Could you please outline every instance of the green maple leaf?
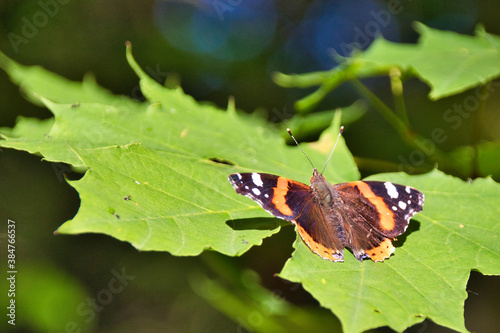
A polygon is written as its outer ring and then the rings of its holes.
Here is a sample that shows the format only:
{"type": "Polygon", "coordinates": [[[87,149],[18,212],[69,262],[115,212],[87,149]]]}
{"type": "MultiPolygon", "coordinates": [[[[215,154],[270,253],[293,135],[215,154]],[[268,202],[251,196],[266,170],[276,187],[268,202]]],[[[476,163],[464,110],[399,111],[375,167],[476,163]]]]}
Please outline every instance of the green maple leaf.
{"type": "Polygon", "coordinates": [[[449,96],[486,83],[500,76],[500,68],[497,64],[500,60],[500,37],[486,33],[483,29],[478,29],[475,36],[469,36],[452,32],[433,29],[416,22],[415,27],[420,34],[419,42],[414,45],[393,43],[381,38],[377,39],[359,58],[361,62],[365,61],[374,68],[397,65],[405,70],[411,70],[417,76],[431,86],[430,99],[437,99],[449,96]]]}
{"type": "MultiPolygon", "coordinates": [[[[251,207],[241,207],[240,201],[228,195],[232,189],[226,178],[235,167],[212,161],[223,154],[229,160],[242,160],[245,165],[256,153],[244,148],[246,143],[254,140],[266,145],[283,141],[277,135],[261,138],[244,134],[252,126],[265,126],[255,120],[238,118],[234,111],[223,112],[211,106],[201,106],[179,89],[167,90],[148,77],[131,61],[142,77],[143,91],[156,101],[152,103],[139,103],[131,99],[109,95],[104,91],[96,94],[97,103],[84,102],[93,99],[87,92],[100,90],[93,82],[78,86],[41,69],[21,66],[2,56],[2,65],[27,92],[28,97],[38,98],[55,114],[55,120],[40,120],[20,118],[15,128],[2,130],[4,140],[0,141],[0,146],[13,148],[41,154],[47,161],[62,162],[88,170],[81,180],[70,182],[79,192],[82,202],[77,215],[58,229],[58,233],[72,234],[86,232],[104,233],[130,243],[140,250],[163,250],[178,255],[196,255],[209,248],[232,256],[243,253],[254,245],[261,244],[263,238],[279,231],[279,224],[274,220],[262,226],[259,221],[252,223],[259,228],[246,227],[240,230],[228,221],[237,220],[249,210],[258,212],[253,216],[266,215],[251,207]],[[214,195],[223,200],[213,200],[214,195]],[[68,94],[60,94],[67,88],[68,94]],[[50,83],[45,85],[43,78],[50,83]],[[238,124],[227,120],[234,119],[238,124]]],[[[276,168],[283,162],[277,160],[276,168]]]]}
{"type": "Polygon", "coordinates": [[[298,240],[295,244],[296,250],[280,274],[283,278],[299,282],[324,306],[331,309],[339,318],[346,332],[359,332],[375,327],[387,325],[399,332],[427,317],[439,324],[461,332],[466,332],[463,317],[463,306],[468,294],[465,290],[471,268],[488,275],[500,273],[500,229],[497,216],[500,212],[500,186],[490,179],[478,179],[472,185],[437,171],[425,175],[411,176],[400,174],[386,174],[369,177],[373,180],[389,181],[416,187],[425,194],[424,210],[414,217],[406,234],[401,237],[405,242],[396,242],[396,253],[382,264],[369,261],[360,262],[347,254],[345,263],[335,265],[309,255],[307,247],[298,240]]]}
{"type": "MultiPolygon", "coordinates": [[[[143,250],[167,251],[176,255],[195,255],[208,248],[229,255],[239,255],[280,229],[278,219],[257,219],[269,215],[250,199],[236,194],[226,178],[232,172],[259,171],[278,174],[307,183],[312,170],[297,147],[286,147],[282,138],[258,119],[238,115],[232,107],[225,111],[198,103],[178,89],[166,89],[144,74],[128,52],[129,62],[141,79],[141,88],[148,101],[140,103],[124,97],[113,96],[90,81],[83,84],[70,83],[41,69],[21,66],[4,57],[0,57],[0,65],[35,99],[45,104],[54,113],[55,119],[43,121],[21,118],[14,129],[2,129],[3,136],[0,145],[40,154],[49,161],[63,162],[87,170],[83,179],[69,182],[79,192],[82,203],[77,215],[58,229],[58,233],[75,234],[89,232],[105,233],[143,250]]],[[[461,331],[466,331],[463,321],[463,304],[466,297],[465,286],[471,268],[487,274],[499,274],[498,215],[500,204],[500,187],[490,179],[481,179],[470,185],[436,171],[430,174],[416,177],[401,174],[377,175],[376,180],[388,180],[416,187],[426,194],[425,210],[416,216],[403,244],[398,244],[395,255],[382,263],[360,262],[346,252],[346,263],[332,263],[312,254],[298,238],[293,258],[284,266],[281,276],[301,283],[324,306],[332,310],[340,319],[346,332],[355,332],[386,325],[400,331],[428,317],[439,324],[461,331]]],[[[333,183],[359,179],[360,175],[342,139],[324,176],[333,183]]],[[[339,127],[339,116],[318,142],[304,147],[313,161],[325,161],[339,127]]]]}
{"type": "MultiPolygon", "coordinates": [[[[250,170],[230,165],[246,165],[257,171],[264,160],[268,171],[296,170],[305,160],[295,159],[283,145],[283,140],[279,134],[273,134],[265,123],[254,118],[238,116],[233,109],[224,112],[212,106],[198,104],[179,89],[172,90],[164,88],[145,74],[135,62],[129,52],[127,58],[141,79],[141,87],[150,102],[142,103],[120,96],[114,96],[99,88],[92,80],[79,85],[65,80],[38,67],[23,67],[2,55],[0,63],[29,96],[42,102],[54,113],[55,119],[43,120],[20,118],[14,129],[2,129],[4,140],[0,141],[0,145],[39,154],[49,161],[67,163],[75,167],[89,169],[81,180],[68,182],[79,192],[82,203],[77,215],[56,231],[61,234],[92,232],[103,233],[131,243],[135,247],[142,250],[168,251],[177,255],[196,255],[209,248],[228,255],[238,255],[261,243],[262,239],[279,231],[280,225],[276,219],[258,220],[254,218],[269,215],[235,194],[227,179],[229,173],[250,170]],[[256,147],[281,147],[277,150],[260,151],[256,147]],[[91,103],[93,91],[98,102],[91,103]],[[252,218],[242,223],[240,218],[252,218]],[[67,88],[68,94],[60,93],[67,88]]],[[[350,159],[351,168],[337,173],[345,180],[355,165],[345,149],[344,157],[350,159]]]]}
{"type": "MultiPolygon", "coordinates": [[[[486,33],[483,29],[478,28],[475,36],[469,36],[449,31],[444,31],[430,28],[418,22],[414,25],[420,37],[416,44],[406,44],[390,42],[381,37],[377,38],[366,50],[350,58],[339,59],[340,65],[330,70],[296,75],[288,75],[277,73],[274,78],[275,82],[284,87],[301,87],[320,86],[316,91],[295,103],[300,113],[308,113],[323,100],[325,96],[345,82],[353,80],[391,74],[396,67],[401,70],[403,79],[416,76],[431,87],[429,97],[434,100],[450,96],[487,83],[500,76],[500,37],[486,33]]],[[[486,98],[494,89],[488,88],[489,92],[476,92],[479,99],[486,98]]]]}

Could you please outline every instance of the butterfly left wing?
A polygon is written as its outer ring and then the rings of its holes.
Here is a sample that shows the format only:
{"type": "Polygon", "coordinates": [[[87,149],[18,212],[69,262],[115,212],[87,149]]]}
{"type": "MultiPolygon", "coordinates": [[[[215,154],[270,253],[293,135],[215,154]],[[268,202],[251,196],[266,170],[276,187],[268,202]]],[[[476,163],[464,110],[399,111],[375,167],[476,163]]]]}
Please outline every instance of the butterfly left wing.
{"type": "Polygon", "coordinates": [[[294,222],[298,232],[304,242],[311,250],[322,258],[335,262],[344,262],[343,251],[345,245],[345,237],[342,229],[340,211],[326,213],[316,199],[312,198],[305,205],[303,211],[294,222]]]}
{"type": "Polygon", "coordinates": [[[264,209],[279,218],[292,221],[296,226],[299,234],[307,246],[315,253],[324,259],[328,259],[332,261],[343,261],[343,253],[344,243],[336,234],[335,220],[325,214],[313,196],[310,186],[293,180],[271,174],[251,173],[237,173],[229,176],[229,180],[238,193],[249,197],[261,205],[264,209]]]}
{"type": "Polygon", "coordinates": [[[308,185],[283,177],[271,174],[259,173],[239,173],[231,174],[228,179],[238,194],[244,195],[250,198],[259,204],[264,209],[276,217],[291,221],[296,219],[301,213],[311,193],[308,185]]]}

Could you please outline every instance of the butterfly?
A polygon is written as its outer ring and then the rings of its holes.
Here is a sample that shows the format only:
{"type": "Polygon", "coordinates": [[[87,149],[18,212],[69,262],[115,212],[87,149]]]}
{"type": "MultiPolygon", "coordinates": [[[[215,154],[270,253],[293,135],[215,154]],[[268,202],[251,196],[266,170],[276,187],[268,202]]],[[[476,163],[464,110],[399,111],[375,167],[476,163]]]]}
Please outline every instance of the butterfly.
{"type": "MultiPolygon", "coordinates": [[[[256,202],[264,209],[276,217],[293,222],[299,235],[310,250],[322,258],[337,262],[344,262],[344,247],[350,248],[355,257],[361,261],[369,258],[373,261],[385,261],[395,250],[392,240],[406,231],[410,220],[414,215],[422,210],[424,202],[424,195],[413,187],[386,182],[374,181],[355,181],[331,185],[313,165],[313,175],[310,180],[310,185],[280,176],[266,173],[236,173],[229,175],[229,181],[237,193],[248,197],[256,202]]],[[[288,131],[298,146],[304,152],[289,130],[288,131]]],[[[342,126],[339,135],[332,151],[334,150],[342,131],[342,126]]]]}

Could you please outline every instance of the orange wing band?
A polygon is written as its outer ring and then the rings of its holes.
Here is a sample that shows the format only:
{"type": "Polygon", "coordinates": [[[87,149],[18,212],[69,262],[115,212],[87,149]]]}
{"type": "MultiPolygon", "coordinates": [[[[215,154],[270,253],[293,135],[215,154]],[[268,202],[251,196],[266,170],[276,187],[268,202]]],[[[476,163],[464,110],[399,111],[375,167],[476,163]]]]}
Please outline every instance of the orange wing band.
{"type": "Polygon", "coordinates": [[[394,251],[395,249],[393,245],[392,244],[391,240],[386,238],[378,247],[371,249],[367,250],[366,252],[374,262],[380,261],[384,261],[384,259],[389,258],[394,251]]]}
{"type": "Polygon", "coordinates": [[[395,224],[394,215],[392,211],[388,209],[387,205],[384,203],[383,199],[375,195],[368,185],[363,182],[356,182],[356,184],[363,196],[364,196],[373,204],[380,215],[380,222],[381,226],[384,230],[391,231],[395,229],[395,224]]]}
{"type": "Polygon", "coordinates": [[[287,179],[283,177],[279,177],[277,180],[277,185],[274,189],[273,197],[272,202],[275,205],[279,212],[285,215],[291,216],[293,213],[289,206],[286,204],[286,200],[285,196],[287,195],[288,191],[288,181],[287,179]]]}

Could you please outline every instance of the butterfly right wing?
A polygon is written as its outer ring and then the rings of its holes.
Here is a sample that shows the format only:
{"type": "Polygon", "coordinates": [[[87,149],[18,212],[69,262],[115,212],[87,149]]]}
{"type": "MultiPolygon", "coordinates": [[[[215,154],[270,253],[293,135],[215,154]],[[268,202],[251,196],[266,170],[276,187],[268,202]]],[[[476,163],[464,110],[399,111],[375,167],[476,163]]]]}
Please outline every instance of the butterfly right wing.
{"type": "Polygon", "coordinates": [[[343,202],[342,214],[346,233],[346,246],[351,248],[356,258],[360,260],[370,258],[374,261],[383,261],[391,256],[395,249],[391,240],[404,232],[413,216],[422,210],[424,195],[419,191],[411,187],[388,182],[368,181],[355,181],[332,186],[343,202]]]}

